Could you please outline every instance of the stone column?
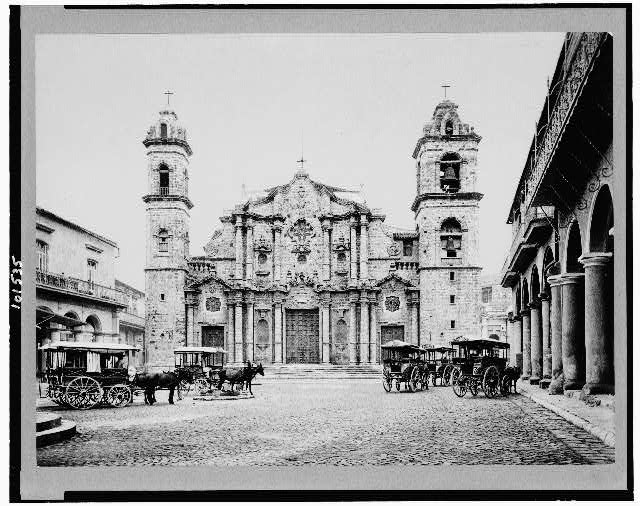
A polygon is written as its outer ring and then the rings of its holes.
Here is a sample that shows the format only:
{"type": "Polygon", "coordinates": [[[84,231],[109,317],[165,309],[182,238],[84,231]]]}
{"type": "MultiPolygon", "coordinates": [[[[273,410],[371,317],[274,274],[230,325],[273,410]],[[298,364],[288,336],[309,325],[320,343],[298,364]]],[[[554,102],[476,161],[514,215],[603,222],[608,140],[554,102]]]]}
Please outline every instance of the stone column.
{"type": "Polygon", "coordinates": [[[274,248],[273,252],[274,264],[274,279],[278,282],[281,278],[281,257],[282,253],[281,240],[282,227],[278,224],[274,224],[273,229],[275,233],[274,248]]]}
{"type": "Polygon", "coordinates": [[[515,315],[513,318],[513,329],[512,333],[513,337],[513,349],[514,357],[515,364],[522,373],[523,369],[522,337],[522,317],[519,315],[515,315]]]}
{"type": "Polygon", "coordinates": [[[359,353],[360,355],[359,360],[360,364],[369,362],[369,358],[368,354],[370,345],[369,326],[369,321],[370,317],[369,312],[369,301],[367,293],[363,293],[360,298],[361,306],[360,320],[361,322],[360,328],[359,353]]]}
{"type": "Polygon", "coordinates": [[[541,304],[539,300],[534,300],[529,304],[530,310],[530,338],[531,342],[530,346],[531,362],[531,367],[530,384],[534,385],[539,384],[542,374],[542,332],[541,309],[541,304]]]}
{"type": "Polygon", "coordinates": [[[350,220],[350,280],[357,280],[357,262],[358,260],[356,254],[357,250],[356,225],[356,218],[352,217],[350,220]]]}
{"type": "Polygon", "coordinates": [[[609,280],[609,264],[612,260],[612,253],[595,252],[582,255],[579,260],[584,265],[585,273],[585,289],[584,293],[585,301],[585,320],[584,324],[586,355],[586,383],[583,390],[588,394],[605,393],[614,393],[614,383],[613,344],[614,340],[613,327],[612,299],[614,295],[611,291],[610,284],[613,280],[609,280]]]}
{"type": "Polygon", "coordinates": [[[410,307],[411,315],[411,343],[415,345],[419,345],[419,308],[417,300],[413,299],[410,307]]]}
{"type": "Polygon", "coordinates": [[[564,380],[562,358],[562,291],[561,287],[562,277],[559,275],[548,276],[547,281],[550,287],[551,293],[550,322],[551,344],[551,382],[549,386],[549,395],[563,394],[563,386],[564,380]]]}
{"type": "Polygon", "coordinates": [[[370,334],[369,357],[369,362],[372,364],[376,364],[378,360],[377,358],[378,334],[378,317],[377,313],[378,307],[377,302],[377,298],[374,293],[369,301],[371,302],[370,309],[370,334]]]}
{"type": "Polygon", "coordinates": [[[368,279],[369,275],[368,270],[368,220],[366,215],[361,215],[360,220],[360,228],[361,232],[360,237],[360,278],[364,280],[364,279],[368,279]]]}
{"type": "Polygon", "coordinates": [[[245,342],[245,360],[254,361],[254,301],[252,296],[247,301],[247,326],[245,342]]]}
{"type": "Polygon", "coordinates": [[[326,364],[330,363],[330,299],[328,295],[323,297],[321,309],[321,313],[322,327],[321,332],[322,354],[322,362],[326,364]]]}
{"type": "Polygon", "coordinates": [[[357,296],[350,296],[349,311],[349,360],[350,364],[357,364],[357,355],[356,350],[357,345],[356,338],[356,328],[357,324],[356,319],[356,304],[357,296]]]}
{"type": "Polygon", "coordinates": [[[283,339],[282,316],[282,306],[280,302],[276,302],[274,312],[274,363],[283,363],[283,339]]]}
{"type": "Polygon", "coordinates": [[[584,320],[583,309],[584,274],[578,273],[562,274],[562,357],[564,377],[564,390],[579,390],[584,386],[585,378],[584,358],[582,354],[582,343],[577,342],[583,339],[584,320]]]}
{"type": "Polygon", "coordinates": [[[488,316],[484,315],[481,318],[481,338],[484,339],[488,339],[488,324],[487,317],[488,316]]]}
{"type": "Polygon", "coordinates": [[[530,309],[526,308],[521,311],[522,320],[523,352],[523,359],[522,380],[528,380],[531,375],[531,340],[530,309]]]}
{"type": "Polygon", "coordinates": [[[283,303],[281,312],[282,324],[282,364],[287,363],[287,344],[286,321],[286,309],[283,303]]]}
{"type": "Polygon", "coordinates": [[[322,271],[322,280],[330,280],[330,265],[331,245],[329,239],[329,233],[331,229],[331,224],[328,220],[324,220],[322,224],[323,238],[322,271]]]}
{"type": "Polygon", "coordinates": [[[235,331],[234,348],[235,346],[234,355],[234,363],[240,363],[244,361],[243,352],[243,305],[241,301],[236,301],[235,308],[235,323],[234,327],[235,331]]]}
{"type": "Polygon", "coordinates": [[[112,311],[112,328],[111,332],[112,336],[112,342],[117,343],[121,340],[119,338],[120,336],[120,325],[119,327],[120,319],[120,315],[123,310],[118,308],[112,311]]]}
{"type": "Polygon", "coordinates": [[[513,315],[511,311],[508,315],[506,325],[506,341],[509,345],[509,366],[515,366],[515,353],[514,349],[513,326],[513,315]]]}
{"type": "Polygon", "coordinates": [[[195,301],[187,299],[186,303],[186,316],[187,316],[185,324],[186,330],[186,346],[196,346],[194,333],[195,307],[195,301]]]}
{"type": "Polygon", "coordinates": [[[226,362],[233,362],[233,358],[235,353],[234,341],[235,341],[234,325],[235,317],[234,311],[234,307],[233,303],[229,303],[227,309],[227,332],[225,338],[225,344],[224,349],[228,352],[224,357],[226,360],[226,362]]]}
{"type": "Polygon", "coordinates": [[[541,303],[542,336],[542,378],[539,385],[543,388],[547,388],[551,381],[552,362],[551,343],[550,314],[550,298],[548,294],[542,293],[540,297],[541,303]]]}
{"type": "Polygon", "coordinates": [[[235,221],[235,250],[236,254],[235,269],[235,279],[239,280],[243,279],[243,264],[242,223],[242,219],[240,216],[236,216],[235,221]]]}
{"type": "Polygon", "coordinates": [[[252,279],[254,270],[254,233],[253,235],[254,227],[252,219],[248,219],[246,225],[247,236],[246,247],[246,279],[252,279]]]}

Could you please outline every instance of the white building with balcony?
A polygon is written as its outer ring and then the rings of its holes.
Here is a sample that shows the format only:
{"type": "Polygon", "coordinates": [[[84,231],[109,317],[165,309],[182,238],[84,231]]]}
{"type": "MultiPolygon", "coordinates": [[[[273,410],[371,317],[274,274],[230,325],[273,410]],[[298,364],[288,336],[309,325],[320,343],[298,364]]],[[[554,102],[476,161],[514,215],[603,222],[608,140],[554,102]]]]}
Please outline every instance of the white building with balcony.
{"type": "MultiPolygon", "coordinates": [[[[42,208],[36,207],[36,242],[37,256],[36,277],[36,334],[37,346],[56,341],[125,343],[134,344],[143,340],[144,328],[144,293],[115,280],[115,261],[119,253],[118,245],[113,241],[42,208]]],[[[37,357],[38,372],[42,370],[42,357],[39,351],[37,357]]]]}

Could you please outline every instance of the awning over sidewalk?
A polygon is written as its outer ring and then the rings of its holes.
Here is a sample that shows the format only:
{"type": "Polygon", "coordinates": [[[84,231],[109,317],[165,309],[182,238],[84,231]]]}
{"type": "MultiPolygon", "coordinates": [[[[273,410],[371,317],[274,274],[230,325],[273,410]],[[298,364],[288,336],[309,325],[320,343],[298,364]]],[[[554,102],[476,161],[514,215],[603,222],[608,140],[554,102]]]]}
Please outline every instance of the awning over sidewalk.
{"type": "Polygon", "coordinates": [[[51,311],[45,309],[37,308],[36,311],[36,327],[41,328],[41,325],[48,323],[57,323],[62,324],[68,327],[75,327],[84,325],[86,323],[79,320],[58,314],[51,311]]]}

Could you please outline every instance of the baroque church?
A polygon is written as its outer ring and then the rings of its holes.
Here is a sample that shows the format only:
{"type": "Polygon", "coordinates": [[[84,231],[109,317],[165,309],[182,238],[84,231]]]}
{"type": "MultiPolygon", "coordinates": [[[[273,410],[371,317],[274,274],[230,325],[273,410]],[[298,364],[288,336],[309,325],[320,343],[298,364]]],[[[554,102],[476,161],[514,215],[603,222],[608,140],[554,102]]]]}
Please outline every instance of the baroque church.
{"type": "Polygon", "coordinates": [[[182,346],[215,346],[225,348],[227,363],[239,363],[247,360],[264,363],[379,364],[380,345],[395,338],[426,347],[446,345],[459,336],[480,335],[480,319],[478,247],[478,210],[482,194],[477,193],[477,151],[481,137],[459,118],[457,104],[445,99],[436,107],[413,151],[416,171],[416,196],[410,208],[415,214],[415,230],[404,230],[385,224],[385,215],[363,203],[360,193],[313,180],[302,168],[286,183],[266,189],[262,194],[243,201],[221,219],[200,257],[189,255],[189,217],[194,205],[189,198],[189,159],[192,153],[186,132],[173,109],[163,109],[143,140],[148,160],[148,187],[143,199],[146,205],[146,367],[152,370],[173,367],[173,349],[182,346]]]}

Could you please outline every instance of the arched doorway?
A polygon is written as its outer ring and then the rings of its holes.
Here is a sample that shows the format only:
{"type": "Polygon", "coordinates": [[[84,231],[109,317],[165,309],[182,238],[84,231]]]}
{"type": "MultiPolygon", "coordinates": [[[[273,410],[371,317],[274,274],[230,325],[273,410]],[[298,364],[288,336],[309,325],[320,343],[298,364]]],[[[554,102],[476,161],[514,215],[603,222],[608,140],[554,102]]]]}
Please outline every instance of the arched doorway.
{"type": "Polygon", "coordinates": [[[539,274],[537,266],[534,264],[531,271],[531,287],[530,300],[534,301],[538,299],[540,295],[540,289],[539,274]]]}
{"type": "Polygon", "coordinates": [[[272,362],[271,345],[271,341],[268,323],[266,319],[262,318],[257,321],[255,331],[255,353],[254,357],[256,362],[260,362],[264,364],[269,364],[272,362]]]}
{"type": "Polygon", "coordinates": [[[92,315],[88,316],[86,320],[86,326],[85,324],[86,332],[92,333],[92,341],[96,342],[98,337],[101,331],[101,323],[98,317],[92,314],[92,315]]]}
{"type": "Polygon", "coordinates": [[[348,332],[348,327],[346,322],[342,317],[336,321],[333,337],[331,362],[334,364],[349,364],[348,332]]]}

